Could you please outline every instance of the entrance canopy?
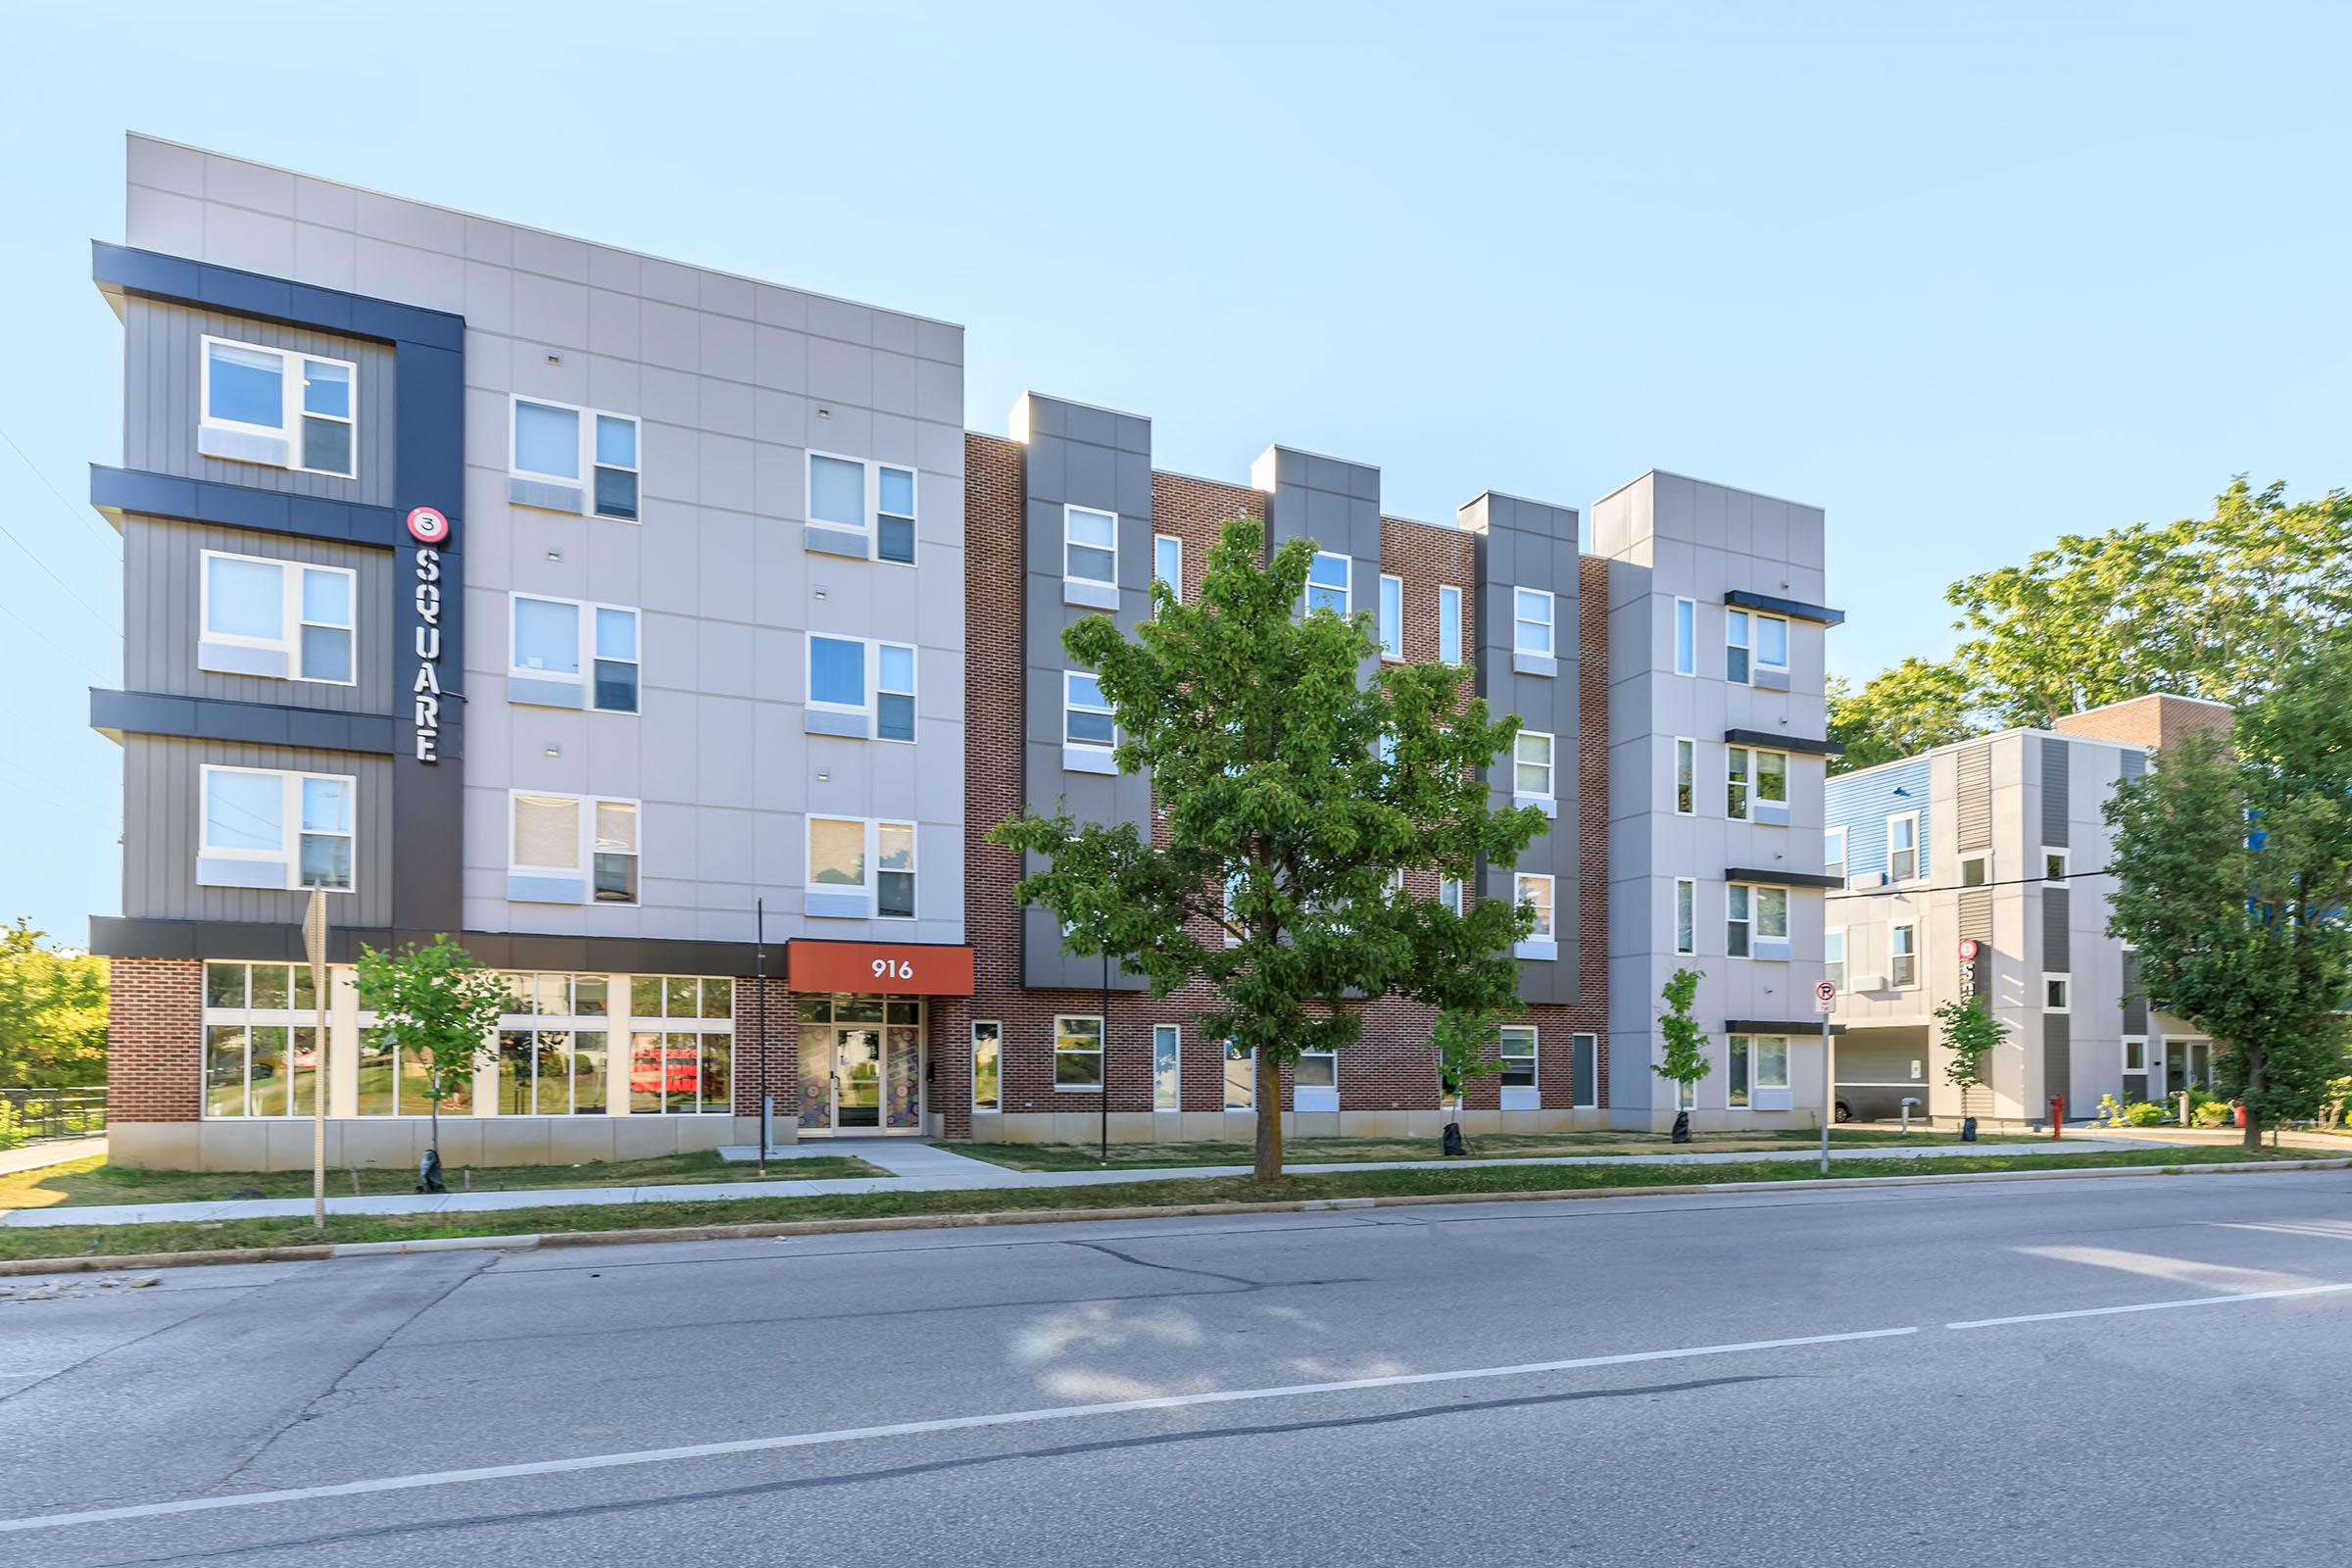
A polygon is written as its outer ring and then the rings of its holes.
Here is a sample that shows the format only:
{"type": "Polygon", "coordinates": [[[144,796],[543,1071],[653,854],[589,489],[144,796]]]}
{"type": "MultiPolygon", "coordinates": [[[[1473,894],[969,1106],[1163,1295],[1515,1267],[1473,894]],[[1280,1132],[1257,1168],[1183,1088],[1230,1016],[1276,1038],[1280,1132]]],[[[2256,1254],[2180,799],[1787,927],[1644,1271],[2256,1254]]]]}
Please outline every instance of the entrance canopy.
{"type": "Polygon", "coordinates": [[[786,957],[787,984],[795,993],[832,993],[968,997],[974,993],[974,951],[969,945],[871,943],[795,938],[788,943],[786,957]]]}

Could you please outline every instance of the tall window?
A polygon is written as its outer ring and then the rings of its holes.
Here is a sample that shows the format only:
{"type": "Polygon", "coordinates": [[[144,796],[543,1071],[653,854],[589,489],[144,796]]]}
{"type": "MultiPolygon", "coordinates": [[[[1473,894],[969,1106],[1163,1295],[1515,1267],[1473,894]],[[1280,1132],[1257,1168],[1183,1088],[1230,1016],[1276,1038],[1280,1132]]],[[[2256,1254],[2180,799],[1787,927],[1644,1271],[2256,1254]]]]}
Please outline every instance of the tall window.
{"type": "Polygon", "coordinates": [[[1515,624],[1514,631],[1514,652],[1549,657],[1554,654],[1554,598],[1549,592],[1517,586],[1514,590],[1515,624]]]}
{"type": "Polygon", "coordinates": [[[207,962],[205,966],[202,1021],[204,1044],[204,1118],[313,1116],[322,1056],[317,1022],[318,1003],[308,965],[207,962]]]}
{"type": "Polygon", "coordinates": [[[972,1025],[972,1070],[973,1107],[975,1111],[992,1112],[1000,1110],[1002,1105],[1001,1071],[1002,1023],[995,1021],[975,1021],[972,1025]]]}
{"type": "Polygon", "coordinates": [[[1312,561],[1305,595],[1305,609],[1310,613],[1318,610],[1327,610],[1344,618],[1351,613],[1351,592],[1352,561],[1348,556],[1319,551],[1312,561]]]}
{"type": "Polygon", "coordinates": [[[1157,1112],[1175,1112],[1181,1110],[1181,1027],[1174,1024],[1156,1024],[1152,1030],[1153,1052],[1153,1109],[1157,1112]]]}
{"type": "Polygon", "coordinates": [[[1502,1087],[1535,1088],[1538,1083],[1538,1031],[1534,1026],[1506,1026],[1499,1028],[1498,1054],[1501,1065],[1500,1082],[1502,1087]]]}
{"type": "Polygon", "coordinates": [[[1514,738],[1514,787],[1518,795],[1546,800],[1554,798],[1554,738],[1551,734],[1522,730],[1514,738]]]}
{"type": "Polygon", "coordinates": [[[725,1114],[732,1111],[732,981],[722,978],[638,975],[630,981],[629,1110],[631,1114],[725,1114]]]}
{"type": "Polygon", "coordinates": [[[1695,812],[1695,740],[1689,738],[1677,738],[1675,742],[1675,809],[1678,814],[1690,815],[1695,812]]]}
{"type": "Polygon", "coordinates": [[[877,672],[875,735],[881,741],[911,743],[915,738],[915,707],[916,665],[915,651],[911,646],[878,642],[875,646],[877,672]]]}
{"type": "Polygon", "coordinates": [[[342,477],[356,477],[357,366],[352,362],[204,336],[199,446],[210,455],[342,477]],[[225,442],[201,439],[214,431],[233,439],[225,442]],[[236,436],[259,437],[256,441],[235,441],[236,436]]]}
{"type": "Polygon", "coordinates": [[[1917,984],[1917,935],[1915,923],[1902,923],[1891,926],[1889,934],[1889,982],[1894,988],[1906,988],[1917,984]]]}
{"type": "Polygon", "coordinates": [[[1155,534],[1153,540],[1154,579],[1167,587],[1171,598],[1181,601],[1183,597],[1183,540],[1178,536],[1155,534]]]}
{"type": "Polygon", "coordinates": [[[1098,1016],[1057,1016],[1054,1021],[1054,1086],[1056,1090],[1100,1090],[1102,1086],[1103,1018],[1098,1016]]]}
{"type": "Polygon", "coordinates": [[[1404,658],[1402,620],[1403,612],[1402,597],[1403,584],[1400,577],[1383,574],[1379,581],[1378,634],[1384,658],[1398,662],[1404,658]]]}
{"type": "Polygon", "coordinates": [[[1065,671],[1065,744],[1107,750],[1115,746],[1115,723],[1112,710],[1102,694],[1096,675],[1080,671],[1065,671]]]}
{"type": "Polygon", "coordinates": [[[1445,663],[1458,665],[1463,662],[1462,609],[1462,591],[1454,585],[1441,585],[1438,591],[1439,605],[1439,658],[1445,663]]]}
{"type": "Polygon", "coordinates": [[[201,666],[230,672],[346,685],[355,683],[354,633],[355,571],[347,568],[242,556],[208,550],[201,553],[202,642],[212,646],[199,650],[201,666]]]}
{"type": "Polygon", "coordinates": [[[1749,1105],[1752,1071],[1752,1037],[1740,1033],[1727,1036],[1727,1105],[1732,1108],[1743,1108],[1749,1105]]]}
{"type": "Polygon", "coordinates": [[[1695,602],[1690,599],[1678,598],[1675,603],[1674,647],[1674,669],[1677,674],[1690,675],[1695,673],[1695,602]]]}
{"type": "Polygon", "coordinates": [[[1751,618],[1747,612],[1738,610],[1726,610],[1726,679],[1732,683],[1748,684],[1751,676],[1752,637],[1751,618]]]}
{"type": "MultiPolygon", "coordinates": [[[[608,1113],[609,1021],[610,982],[606,976],[555,973],[505,975],[512,1001],[499,1022],[495,1105],[501,1115],[580,1115],[608,1113]]],[[[728,981],[712,982],[724,989],[728,981]]]]}
{"type": "Polygon", "coordinates": [[[1117,518],[1114,514],[1074,506],[1065,506],[1065,577],[1114,587],[1117,581],[1117,518]]]}
{"type": "Polygon", "coordinates": [[[1824,963],[1824,978],[1834,985],[1843,988],[1846,978],[1845,946],[1845,931],[1841,928],[1825,931],[1824,963]]]}
{"type": "Polygon", "coordinates": [[[1834,878],[1841,886],[1847,879],[1847,827],[1840,825],[1825,829],[1824,840],[1825,874],[1834,878]]]}
{"type": "MultiPolygon", "coordinates": [[[[511,676],[556,680],[568,687],[576,682],[580,705],[607,711],[637,712],[639,705],[638,612],[632,609],[515,594],[511,597],[511,676]]],[[[533,702],[532,687],[523,687],[520,697],[510,691],[511,701],[533,702]]],[[[568,706],[568,700],[559,696],[550,702],[568,706]]]]}
{"type": "Polygon", "coordinates": [[[204,764],[201,773],[203,822],[197,880],[200,885],[353,891],[356,781],[355,777],[204,764]]]}
{"type": "Polygon", "coordinates": [[[1553,940],[1553,903],[1554,881],[1549,874],[1516,873],[1515,897],[1518,904],[1532,906],[1535,913],[1535,925],[1528,940],[1544,941],[1553,940]]]}
{"type": "Polygon", "coordinates": [[[1886,820],[1888,853],[1887,873],[1890,882],[1901,882],[1915,879],[1920,873],[1919,837],[1919,818],[1916,812],[1890,816],[1886,820]]]}
{"type": "Polygon", "coordinates": [[[1751,754],[1747,747],[1732,746],[1726,749],[1727,772],[1726,814],[1733,820],[1745,820],[1749,818],[1749,800],[1753,777],[1751,754]]]}
{"type": "Polygon", "coordinates": [[[1445,907],[1457,916],[1463,913],[1463,884],[1459,879],[1444,878],[1439,883],[1438,902],[1445,907]]]}
{"type": "Polygon", "coordinates": [[[1228,1110],[1250,1110],[1254,1102],[1255,1053],[1227,1041],[1223,1047],[1224,1072],[1224,1108],[1228,1110]]]}
{"type": "Polygon", "coordinates": [[[1675,884],[1675,952],[1679,955],[1694,954],[1695,908],[1695,880],[1689,878],[1677,878],[1675,884]]]}
{"type": "Polygon", "coordinates": [[[582,488],[585,513],[634,522],[639,516],[639,423],[636,417],[516,396],[512,405],[511,471],[515,477],[582,488]]]}

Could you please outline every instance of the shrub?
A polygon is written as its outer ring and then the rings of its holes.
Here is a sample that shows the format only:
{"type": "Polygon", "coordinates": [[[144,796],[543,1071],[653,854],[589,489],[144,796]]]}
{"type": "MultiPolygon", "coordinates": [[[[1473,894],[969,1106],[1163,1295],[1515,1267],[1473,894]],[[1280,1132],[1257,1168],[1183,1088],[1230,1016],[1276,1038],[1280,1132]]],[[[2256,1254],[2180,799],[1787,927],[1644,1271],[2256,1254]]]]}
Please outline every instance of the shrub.
{"type": "Polygon", "coordinates": [[[2140,1102],[2132,1104],[2124,1113],[2124,1122],[2132,1126],[2142,1127],[2160,1125],[2171,1119],[2173,1111],[2162,1102],[2140,1102]]]}
{"type": "Polygon", "coordinates": [[[2210,1098],[2203,1102],[2194,1105],[2191,1115],[2192,1121],[2197,1127],[2221,1127],[2229,1124],[2233,1118],[2232,1108],[2227,1102],[2210,1098]]]}
{"type": "Polygon", "coordinates": [[[5,1099],[0,1099],[0,1151],[12,1150],[22,1146],[27,1139],[20,1112],[14,1102],[5,1099]]]}

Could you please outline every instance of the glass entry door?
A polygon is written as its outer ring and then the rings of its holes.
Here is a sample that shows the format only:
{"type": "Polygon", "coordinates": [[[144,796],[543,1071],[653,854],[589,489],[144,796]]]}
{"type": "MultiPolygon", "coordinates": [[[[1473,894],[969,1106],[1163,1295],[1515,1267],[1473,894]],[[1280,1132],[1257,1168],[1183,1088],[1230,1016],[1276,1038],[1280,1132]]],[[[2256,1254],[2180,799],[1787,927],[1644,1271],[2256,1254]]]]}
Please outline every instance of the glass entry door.
{"type": "Polygon", "coordinates": [[[911,999],[844,995],[812,995],[797,999],[800,1086],[799,1119],[803,1136],[870,1133],[920,1136],[924,1126],[922,1020],[921,1002],[911,999]]]}
{"type": "Polygon", "coordinates": [[[840,1130],[879,1128],[882,1098],[882,1032],[875,1028],[849,1027],[838,1031],[834,1055],[834,1126],[840,1130]]]}

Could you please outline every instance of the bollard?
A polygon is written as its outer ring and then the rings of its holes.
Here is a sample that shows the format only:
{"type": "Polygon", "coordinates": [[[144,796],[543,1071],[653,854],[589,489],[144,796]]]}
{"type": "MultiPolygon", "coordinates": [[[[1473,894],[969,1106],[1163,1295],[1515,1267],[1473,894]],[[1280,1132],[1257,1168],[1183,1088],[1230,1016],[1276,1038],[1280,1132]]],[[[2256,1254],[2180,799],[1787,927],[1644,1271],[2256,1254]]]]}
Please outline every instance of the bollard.
{"type": "Polygon", "coordinates": [[[2049,1101],[2051,1124],[2051,1136],[2053,1141],[2060,1140],[2062,1133],[2065,1102],[2063,1096],[2052,1096],[2049,1101]]]}

